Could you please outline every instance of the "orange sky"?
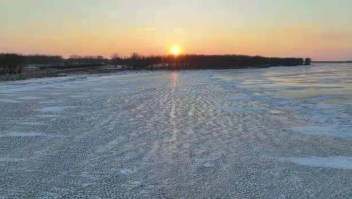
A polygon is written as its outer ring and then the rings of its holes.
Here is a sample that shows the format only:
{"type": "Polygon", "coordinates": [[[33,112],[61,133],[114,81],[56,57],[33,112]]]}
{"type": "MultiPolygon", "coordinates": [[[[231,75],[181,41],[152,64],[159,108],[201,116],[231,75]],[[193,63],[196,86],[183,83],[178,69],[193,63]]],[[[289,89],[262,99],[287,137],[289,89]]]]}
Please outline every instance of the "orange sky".
{"type": "Polygon", "coordinates": [[[146,55],[157,54],[166,54],[172,45],[177,44],[183,49],[184,53],[195,54],[241,54],[271,56],[287,56],[310,57],[316,60],[352,60],[352,28],[350,24],[352,20],[352,0],[284,0],[280,1],[272,0],[254,0],[250,1],[234,0],[180,0],[176,1],[162,0],[32,0],[0,0],[0,52],[32,53],[70,55],[102,55],[108,57],[114,53],[126,56],[134,52],[146,55]]]}

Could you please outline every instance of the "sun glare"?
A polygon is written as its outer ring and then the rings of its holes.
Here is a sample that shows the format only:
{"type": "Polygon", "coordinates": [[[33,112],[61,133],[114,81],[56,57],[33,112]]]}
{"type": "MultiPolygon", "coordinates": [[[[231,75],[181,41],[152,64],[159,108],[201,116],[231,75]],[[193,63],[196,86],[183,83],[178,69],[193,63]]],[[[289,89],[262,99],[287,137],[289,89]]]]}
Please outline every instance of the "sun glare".
{"type": "Polygon", "coordinates": [[[175,56],[177,56],[181,54],[182,54],[182,50],[179,46],[175,45],[171,47],[169,53],[175,56]]]}

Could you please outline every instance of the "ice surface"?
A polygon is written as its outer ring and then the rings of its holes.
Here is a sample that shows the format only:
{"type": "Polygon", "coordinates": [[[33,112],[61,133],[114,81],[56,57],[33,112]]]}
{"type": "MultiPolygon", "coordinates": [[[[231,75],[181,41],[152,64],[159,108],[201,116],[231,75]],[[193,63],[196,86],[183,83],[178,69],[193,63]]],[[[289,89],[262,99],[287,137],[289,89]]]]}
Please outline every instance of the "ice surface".
{"type": "Polygon", "coordinates": [[[334,65],[321,65],[271,68],[265,69],[137,72],[127,72],[105,75],[82,75],[66,77],[36,79],[0,83],[0,197],[7,198],[349,198],[352,194],[351,144],[352,140],[352,66],[348,64],[334,65]]]}

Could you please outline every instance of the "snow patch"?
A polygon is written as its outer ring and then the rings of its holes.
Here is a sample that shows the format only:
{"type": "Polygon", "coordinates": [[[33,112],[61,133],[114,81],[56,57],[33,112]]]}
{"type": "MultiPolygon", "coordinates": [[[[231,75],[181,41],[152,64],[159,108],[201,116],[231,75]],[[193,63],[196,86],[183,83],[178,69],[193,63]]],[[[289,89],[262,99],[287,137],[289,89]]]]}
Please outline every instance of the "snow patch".
{"type": "Polygon", "coordinates": [[[336,137],[347,138],[352,137],[352,132],[351,127],[345,127],[329,126],[325,127],[321,126],[302,126],[300,127],[293,127],[292,130],[295,130],[293,131],[309,135],[326,136],[336,137]]]}
{"type": "Polygon", "coordinates": [[[280,158],[281,161],[286,161],[290,162],[304,166],[315,167],[325,168],[338,169],[347,169],[351,170],[352,168],[352,157],[349,157],[338,156],[334,157],[305,157],[301,158],[297,157],[284,158],[280,158]]]}
{"type": "Polygon", "coordinates": [[[9,133],[4,133],[0,134],[0,138],[7,137],[54,137],[52,136],[47,134],[34,132],[11,132],[9,133]]]}
{"type": "Polygon", "coordinates": [[[23,125],[34,126],[47,125],[45,123],[37,122],[20,122],[19,124],[23,125]]]}
{"type": "Polygon", "coordinates": [[[260,108],[252,107],[254,108],[250,107],[251,108],[245,107],[219,107],[219,109],[229,112],[237,112],[241,113],[254,112],[258,112],[268,110],[265,108],[260,108]]]}
{"type": "Polygon", "coordinates": [[[55,106],[53,107],[46,107],[39,109],[40,112],[47,113],[61,113],[69,109],[75,108],[72,106],[55,106]]]}
{"type": "Polygon", "coordinates": [[[18,162],[23,161],[26,159],[18,158],[0,158],[0,162],[18,162]]]}
{"type": "Polygon", "coordinates": [[[20,102],[15,100],[9,99],[0,99],[0,102],[9,103],[20,103],[20,102]]]}
{"type": "Polygon", "coordinates": [[[23,100],[40,100],[44,98],[41,97],[27,96],[23,97],[20,97],[16,99],[23,100]]]}
{"type": "Polygon", "coordinates": [[[130,175],[134,173],[135,172],[129,169],[121,169],[120,172],[120,174],[126,176],[130,175]]]}

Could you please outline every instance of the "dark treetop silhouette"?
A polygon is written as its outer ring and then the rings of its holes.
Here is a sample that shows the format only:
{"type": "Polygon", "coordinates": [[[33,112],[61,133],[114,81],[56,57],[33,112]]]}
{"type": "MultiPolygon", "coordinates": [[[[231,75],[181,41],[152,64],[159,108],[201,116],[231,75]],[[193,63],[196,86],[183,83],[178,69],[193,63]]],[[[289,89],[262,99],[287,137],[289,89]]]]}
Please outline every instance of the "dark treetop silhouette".
{"type": "Polygon", "coordinates": [[[232,55],[189,55],[171,56],[173,55],[165,56],[140,56],[135,53],[131,57],[125,58],[120,58],[113,56],[114,64],[125,66],[131,69],[176,69],[180,70],[185,69],[229,69],[252,68],[256,68],[278,66],[294,66],[301,65],[305,64],[310,65],[311,61],[309,57],[305,61],[301,58],[270,58],[258,56],[232,55]]]}

